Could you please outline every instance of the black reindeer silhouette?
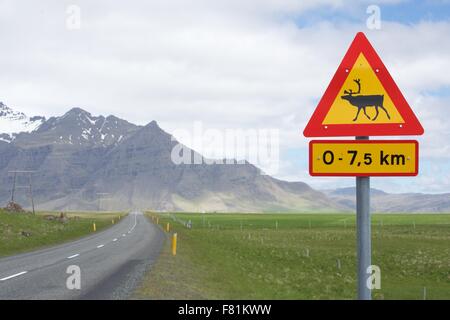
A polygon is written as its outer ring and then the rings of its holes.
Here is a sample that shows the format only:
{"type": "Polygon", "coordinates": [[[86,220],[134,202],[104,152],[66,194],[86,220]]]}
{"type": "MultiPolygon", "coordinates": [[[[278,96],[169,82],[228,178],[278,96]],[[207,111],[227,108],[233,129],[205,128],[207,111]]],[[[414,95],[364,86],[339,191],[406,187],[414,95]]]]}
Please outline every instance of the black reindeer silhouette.
{"type": "Polygon", "coordinates": [[[344,90],[344,95],[340,97],[348,102],[352,105],[358,108],[357,113],[353,121],[357,121],[361,109],[363,110],[364,114],[369,120],[371,119],[366,112],[366,107],[375,107],[376,114],[372,121],[376,120],[379,114],[378,108],[381,108],[386,114],[390,121],[390,116],[387,110],[384,108],[383,103],[384,99],[384,95],[360,95],[361,89],[361,79],[355,79],[353,80],[358,86],[358,92],[354,92],[350,89],[351,90],[344,90]]]}

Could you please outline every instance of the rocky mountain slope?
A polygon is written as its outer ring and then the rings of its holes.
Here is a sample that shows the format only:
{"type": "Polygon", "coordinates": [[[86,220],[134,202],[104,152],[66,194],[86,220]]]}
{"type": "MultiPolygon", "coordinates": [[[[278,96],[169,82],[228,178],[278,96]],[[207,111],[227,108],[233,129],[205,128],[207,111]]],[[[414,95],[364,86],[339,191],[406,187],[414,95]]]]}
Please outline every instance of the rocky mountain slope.
{"type": "MultiPolygon", "coordinates": [[[[314,190],[303,182],[284,182],[260,173],[259,169],[251,164],[174,164],[171,159],[171,152],[178,143],[172,136],[162,130],[154,120],[145,126],[138,126],[113,116],[95,116],[79,108],[74,108],[62,116],[45,120],[33,130],[14,134],[12,139],[0,142],[0,201],[4,203],[8,201],[12,184],[11,170],[33,170],[33,194],[38,209],[66,210],[89,210],[106,209],[123,210],[135,207],[157,210],[249,212],[280,211],[332,211],[345,210],[345,207],[331,200],[324,194],[314,190]]],[[[26,189],[17,189],[16,200],[26,205],[28,201],[26,189]]],[[[18,184],[27,184],[27,176],[18,175],[18,184]]],[[[194,156],[195,152],[187,148],[188,152],[194,156]]]]}
{"type": "MultiPolygon", "coordinates": [[[[81,108],[73,108],[60,117],[29,117],[0,103],[0,203],[6,204],[11,197],[12,181],[11,170],[33,170],[33,194],[37,209],[66,210],[124,210],[134,207],[156,210],[240,212],[308,212],[355,211],[355,188],[345,188],[334,190],[316,191],[303,182],[284,182],[263,174],[251,163],[236,164],[175,164],[171,159],[171,153],[179,142],[162,130],[154,120],[145,126],[138,126],[113,116],[94,116],[81,108]]],[[[390,194],[373,189],[371,195],[372,210],[376,212],[450,212],[450,194],[390,194]]],[[[28,191],[25,187],[28,183],[28,175],[18,174],[15,200],[25,206],[30,204],[28,191]]],[[[192,159],[203,157],[194,151],[184,147],[192,159]]]]}

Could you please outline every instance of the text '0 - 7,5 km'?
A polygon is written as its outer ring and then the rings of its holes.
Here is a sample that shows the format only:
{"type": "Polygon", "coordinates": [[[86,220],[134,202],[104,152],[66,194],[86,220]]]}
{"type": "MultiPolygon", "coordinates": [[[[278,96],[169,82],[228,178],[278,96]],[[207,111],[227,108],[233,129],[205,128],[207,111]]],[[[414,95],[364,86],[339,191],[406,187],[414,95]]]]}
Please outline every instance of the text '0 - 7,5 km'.
{"type": "Polygon", "coordinates": [[[309,169],[311,175],[316,176],[326,175],[347,176],[415,176],[418,172],[418,141],[384,140],[357,140],[353,141],[345,140],[331,140],[327,141],[321,140],[314,140],[310,142],[310,164],[309,169]]]}

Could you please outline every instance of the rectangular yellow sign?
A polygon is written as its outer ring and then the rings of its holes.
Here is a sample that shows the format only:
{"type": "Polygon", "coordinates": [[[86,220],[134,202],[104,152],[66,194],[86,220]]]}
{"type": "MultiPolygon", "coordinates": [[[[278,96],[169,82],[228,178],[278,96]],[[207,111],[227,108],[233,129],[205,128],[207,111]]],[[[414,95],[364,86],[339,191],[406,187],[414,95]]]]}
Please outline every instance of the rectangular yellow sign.
{"type": "Polygon", "coordinates": [[[416,176],[418,173],[418,142],[414,140],[314,140],[310,142],[309,151],[309,171],[312,176],[416,176]]]}

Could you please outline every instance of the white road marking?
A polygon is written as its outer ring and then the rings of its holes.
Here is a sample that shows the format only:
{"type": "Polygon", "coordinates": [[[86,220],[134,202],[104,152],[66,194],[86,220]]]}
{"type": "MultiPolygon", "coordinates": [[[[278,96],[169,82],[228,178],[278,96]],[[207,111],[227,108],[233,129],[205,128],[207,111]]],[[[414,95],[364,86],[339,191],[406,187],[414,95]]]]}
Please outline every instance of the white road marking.
{"type": "Polygon", "coordinates": [[[98,245],[97,248],[101,248],[105,246],[102,244],[100,245],[98,245]]]}
{"type": "Polygon", "coordinates": [[[138,214],[134,213],[135,219],[134,224],[130,230],[127,232],[130,233],[134,230],[135,226],[136,228],[137,220],[137,215],[138,214]]]}
{"type": "Polygon", "coordinates": [[[127,234],[122,234],[123,237],[127,236],[125,235],[127,234]]]}
{"type": "Polygon", "coordinates": [[[1,279],[0,280],[1,281],[5,281],[10,279],[24,274],[28,272],[26,271],[25,271],[18,273],[1,279]]]}
{"type": "Polygon", "coordinates": [[[119,239],[115,238],[114,237],[113,242],[115,242],[119,239]]]}
{"type": "Polygon", "coordinates": [[[71,259],[79,256],[79,254],[76,254],[72,255],[68,257],[67,258],[67,259],[71,259]]]}

